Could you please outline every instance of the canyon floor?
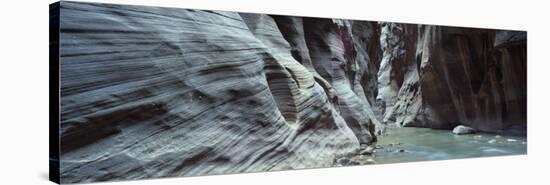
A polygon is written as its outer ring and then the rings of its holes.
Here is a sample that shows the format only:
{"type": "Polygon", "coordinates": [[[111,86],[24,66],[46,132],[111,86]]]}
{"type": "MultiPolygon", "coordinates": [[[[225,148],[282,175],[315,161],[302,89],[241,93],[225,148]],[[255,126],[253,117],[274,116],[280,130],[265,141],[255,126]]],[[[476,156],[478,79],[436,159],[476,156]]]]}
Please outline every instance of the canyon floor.
{"type": "Polygon", "coordinates": [[[380,137],[377,143],[372,146],[370,153],[365,145],[362,150],[343,156],[338,157],[335,161],[335,166],[340,166],[366,164],[383,164],[422,161],[457,159],[481,157],[516,155],[520,155],[527,154],[527,140],[526,135],[523,129],[519,128],[498,133],[477,133],[462,135],[455,135],[450,130],[412,127],[388,127],[380,137]]]}

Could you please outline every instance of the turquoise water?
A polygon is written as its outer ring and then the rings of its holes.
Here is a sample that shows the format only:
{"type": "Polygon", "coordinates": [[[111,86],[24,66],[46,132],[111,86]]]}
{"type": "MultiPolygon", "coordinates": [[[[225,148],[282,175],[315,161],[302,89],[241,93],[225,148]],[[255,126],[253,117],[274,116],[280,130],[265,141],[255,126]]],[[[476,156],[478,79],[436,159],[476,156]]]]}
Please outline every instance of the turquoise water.
{"type": "Polygon", "coordinates": [[[351,158],[366,165],[366,160],[374,160],[376,164],[381,164],[420,161],[435,160],[457,159],[464,158],[527,154],[527,141],[526,137],[510,136],[502,136],[494,134],[480,133],[465,135],[454,135],[448,130],[442,130],[423,128],[403,127],[405,128],[388,128],[385,134],[379,137],[377,144],[377,148],[372,155],[357,155],[351,158]]]}

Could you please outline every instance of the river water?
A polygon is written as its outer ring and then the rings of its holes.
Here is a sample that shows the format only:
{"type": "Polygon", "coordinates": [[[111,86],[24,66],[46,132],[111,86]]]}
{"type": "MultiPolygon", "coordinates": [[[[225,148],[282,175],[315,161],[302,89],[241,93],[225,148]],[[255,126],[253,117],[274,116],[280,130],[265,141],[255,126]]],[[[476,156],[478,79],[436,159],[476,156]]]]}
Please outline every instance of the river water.
{"type": "Polygon", "coordinates": [[[402,128],[388,128],[384,134],[380,136],[375,149],[372,155],[355,155],[349,158],[362,164],[381,164],[420,161],[439,160],[479,157],[511,155],[519,155],[527,153],[527,139],[523,136],[514,136],[479,133],[464,135],[453,135],[450,130],[443,130],[424,128],[404,127],[402,128]]]}

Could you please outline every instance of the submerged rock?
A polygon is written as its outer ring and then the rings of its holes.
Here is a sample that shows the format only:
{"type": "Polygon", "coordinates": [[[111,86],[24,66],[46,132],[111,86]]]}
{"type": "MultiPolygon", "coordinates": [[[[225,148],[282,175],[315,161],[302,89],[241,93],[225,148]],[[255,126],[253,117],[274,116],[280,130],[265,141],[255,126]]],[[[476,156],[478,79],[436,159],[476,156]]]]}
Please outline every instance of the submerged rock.
{"type": "Polygon", "coordinates": [[[350,159],[346,157],[341,157],[343,158],[339,158],[337,161],[337,164],[343,165],[344,166],[349,164],[351,160],[350,159]]]}
{"type": "Polygon", "coordinates": [[[368,147],[361,151],[360,154],[361,155],[370,155],[374,152],[375,148],[371,146],[368,146],[368,147]]]}
{"type": "Polygon", "coordinates": [[[351,160],[348,164],[348,166],[356,165],[360,165],[361,163],[357,161],[352,160],[352,162],[351,160]]]}
{"type": "Polygon", "coordinates": [[[456,126],[452,131],[453,134],[461,135],[464,134],[471,134],[476,132],[476,130],[470,127],[462,125],[458,125],[460,126],[456,126]]]}
{"type": "Polygon", "coordinates": [[[376,164],[376,161],[374,159],[370,158],[366,160],[365,164],[376,164]]]}

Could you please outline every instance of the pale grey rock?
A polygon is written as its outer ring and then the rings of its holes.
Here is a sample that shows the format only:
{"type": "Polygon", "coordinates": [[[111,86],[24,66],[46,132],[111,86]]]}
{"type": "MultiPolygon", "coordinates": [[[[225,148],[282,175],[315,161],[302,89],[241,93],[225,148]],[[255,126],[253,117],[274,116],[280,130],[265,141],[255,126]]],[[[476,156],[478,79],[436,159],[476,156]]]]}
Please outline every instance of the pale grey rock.
{"type": "Polygon", "coordinates": [[[374,153],[375,148],[371,146],[368,146],[368,147],[362,150],[362,152],[361,150],[359,154],[362,155],[372,155],[370,154],[374,153]]]}
{"type": "Polygon", "coordinates": [[[376,164],[376,161],[374,159],[370,158],[366,160],[365,164],[376,164]]]}
{"type": "Polygon", "coordinates": [[[375,140],[374,127],[381,124],[376,119],[364,94],[361,79],[365,72],[362,68],[365,61],[353,60],[349,50],[355,46],[346,25],[341,25],[330,19],[310,19],[291,24],[304,29],[295,33],[282,33],[273,16],[216,11],[210,11],[104,4],[61,2],[60,59],[61,104],[60,143],[61,183],[86,182],[249,172],[331,166],[334,154],[344,154],[358,150],[360,143],[370,143],[375,140]],[[319,32],[316,26],[326,26],[332,28],[324,32],[319,32]],[[311,52],[300,52],[305,57],[297,60],[296,50],[311,52]],[[340,64],[348,62],[350,67],[342,68],[340,64]],[[293,35],[294,41],[283,35],[293,35]]]}
{"type": "Polygon", "coordinates": [[[462,125],[459,125],[455,127],[452,131],[453,134],[460,135],[467,134],[471,134],[476,132],[476,130],[470,127],[462,125]]]}
{"type": "Polygon", "coordinates": [[[405,31],[401,24],[389,23],[382,23],[380,42],[383,52],[383,56],[378,73],[378,94],[376,100],[384,103],[386,108],[393,106],[397,98],[397,94],[399,90],[400,86],[403,81],[401,73],[404,66],[405,56],[406,53],[410,53],[405,50],[405,43],[404,38],[406,38],[405,31]]]}
{"type": "Polygon", "coordinates": [[[381,35],[380,39],[381,47],[384,52],[378,73],[378,95],[377,100],[385,104],[385,110],[383,118],[383,122],[389,122],[396,123],[400,125],[407,125],[414,121],[417,115],[422,102],[420,88],[418,88],[419,74],[415,53],[417,45],[417,29],[415,25],[391,23],[382,23],[381,35]]]}
{"type": "Polygon", "coordinates": [[[375,137],[375,125],[380,125],[367,101],[354,90],[355,79],[354,79],[360,60],[355,60],[354,50],[355,50],[351,37],[348,33],[349,28],[340,21],[328,19],[308,18],[303,18],[303,24],[306,44],[308,45],[309,53],[312,62],[314,61],[313,66],[317,73],[332,85],[336,96],[335,105],[346,122],[355,134],[361,143],[368,143],[374,141],[375,137]]]}

